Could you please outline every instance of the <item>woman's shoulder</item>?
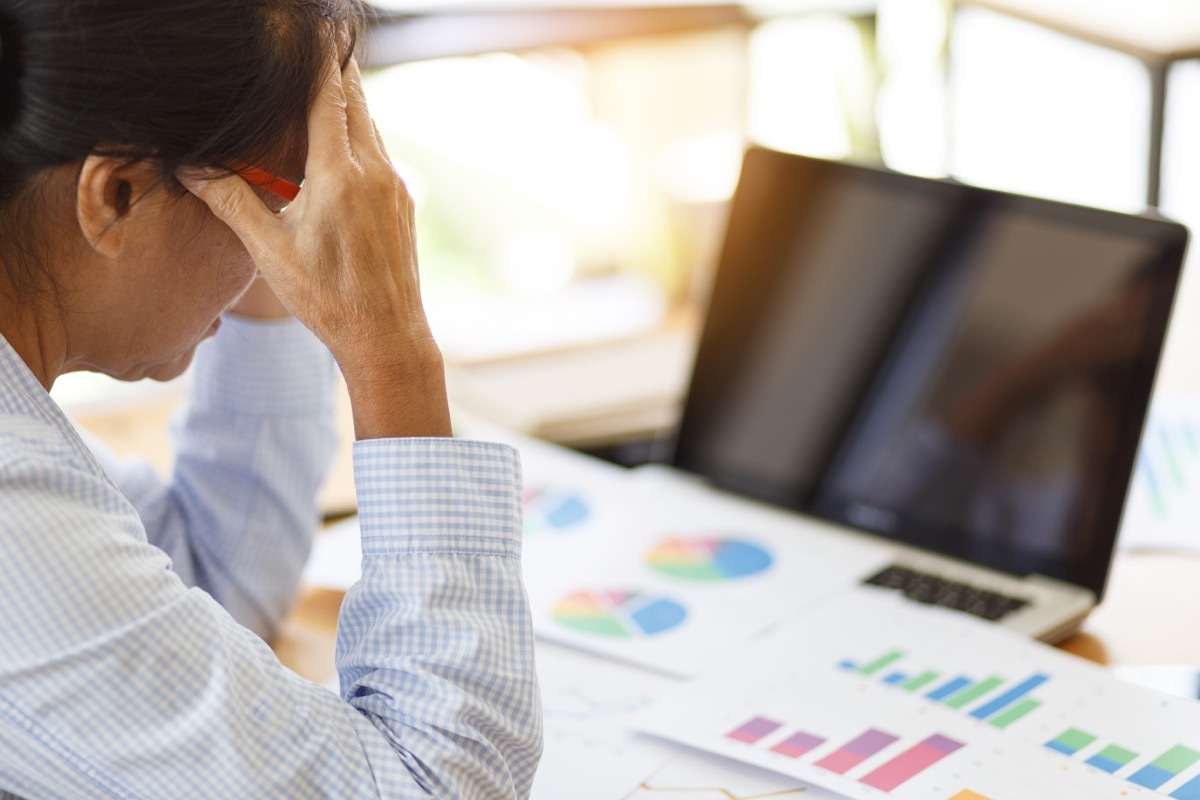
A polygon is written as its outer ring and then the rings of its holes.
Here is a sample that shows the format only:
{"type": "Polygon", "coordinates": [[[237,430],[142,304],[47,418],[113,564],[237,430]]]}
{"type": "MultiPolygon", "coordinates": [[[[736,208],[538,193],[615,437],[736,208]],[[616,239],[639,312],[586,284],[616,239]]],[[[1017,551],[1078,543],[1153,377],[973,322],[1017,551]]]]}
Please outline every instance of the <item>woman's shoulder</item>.
{"type": "Polygon", "coordinates": [[[107,515],[136,517],[136,513],[69,423],[56,424],[52,419],[0,410],[0,529],[25,517],[44,515],[57,516],[92,512],[107,515]]]}
{"type": "Polygon", "coordinates": [[[54,465],[66,471],[78,470],[86,465],[79,456],[78,448],[68,431],[37,416],[4,411],[0,411],[0,473],[12,468],[18,468],[22,465],[54,465]]]}

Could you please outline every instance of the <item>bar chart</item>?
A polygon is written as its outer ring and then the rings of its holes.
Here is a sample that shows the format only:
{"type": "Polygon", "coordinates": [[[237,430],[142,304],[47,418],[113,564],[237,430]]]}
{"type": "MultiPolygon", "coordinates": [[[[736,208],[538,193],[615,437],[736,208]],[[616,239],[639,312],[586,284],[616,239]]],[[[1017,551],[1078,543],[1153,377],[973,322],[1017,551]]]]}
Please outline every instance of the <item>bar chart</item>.
{"type": "Polygon", "coordinates": [[[1108,745],[1102,751],[1087,759],[1086,763],[1105,772],[1114,773],[1126,766],[1137,757],[1137,753],[1117,745],[1108,745]]]}
{"type": "Polygon", "coordinates": [[[862,783],[884,791],[890,792],[911,778],[962,748],[964,744],[939,734],[925,739],[869,773],[861,779],[862,783]]]}
{"type": "Polygon", "coordinates": [[[943,705],[950,709],[965,711],[970,717],[985,722],[998,729],[1004,729],[1040,708],[1043,701],[1029,696],[1036,689],[1049,681],[1050,675],[1043,673],[1036,673],[1015,683],[1004,677],[994,675],[981,679],[949,672],[929,669],[915,672],[889,670],[906,658],[906,651],[897,649],[888,651],[870,660],[861,663],[851,660],[843,660],[838,665],[840,669],[865,677],[878,677],[883,683],[943,705]]]}
{"type": "MultiPolygon", "coordinates": [[[[1200,761],[1200,753],[1182,746],[1176,746],[1130,776],[1130,781],[1147,788],[1156,789],[1200,761]]],[[[1193,782],[1196,786],[1200,788],[1200,780],[1193,782]]]]}
{"type": "MultiPolygon", "coordinates": [[[[858,783],[887,792],[892,791],[966,745],[942,734],[934,734],[896,754],[861,777],[858,783]]],[[[827,738],[806,731],[791,729],[782,722],[765,716],[754,716],[727,732],[726,739],[754,747],[787,727],[790,731],[785,738],[766,748],[771,752],[796,760],[827,744],[827,738]]],[[[845,775],[872,758],[883,753],[901,740],[901,736],[871,727],[811,762],[813,766],[838,775],[845,775]]]]}
{"type": "MultiPolygon", "coordinates": [[[[1175,745],[1124,777],[1131,783],[1148,789],[1159,790],[1200,762],[1200,751],[1181,745],[1175,745]]],[[[1098,751],[1084,759],[1085,764],[1110,774],[1116,774],[1130,765],[1142,754],[1118,743],[1104,742],[1098,751]]],[[[1044,744],[1046,748],[1067,756],[1075,756],[1085,749],[1100,741],[1100,737],[1072,726],[1044,744]]],[[[1200,800],[1200,776],[1196,776],[1166,795],[1177,800],[1200,800]]]]}
{"type": "Polygon", "coordinates": [[[790,758],[799,758],[824,743],[824,739],[801,731],[793,734],[786,740],[771,748],[772,751],[790,758]]]}
{"type": "Polygon", "coordinates": [[[785,774],[856,800],[1151,800],[1200,800],[1200,705],[1145,691],[1077,658],[994,627],[894,600],[876,593],[852,593],[831,601],[799,623],[763,640],[639,715],[638,728],[702,750],[785,774]]]}
{"type": "Polygon", "coordinates": [[[833,752],[816,762],[816,766],[838,774],[844,774],[896,742],[899,737],[874,729],[870,729],[833,752]]]}
{"type": "Polygon", "coordinates": [[[779,729],[784,724],[764,717],[754,717],[728,733],[728,738],[749,744],[755,744],[768,735],[779,729]]]}
{"type": "Polygon", "coordinates": [[[1169,796],[1177,800],[1200,800],[1200,776],[1191,780],[1175,791],[1169,796]]]}

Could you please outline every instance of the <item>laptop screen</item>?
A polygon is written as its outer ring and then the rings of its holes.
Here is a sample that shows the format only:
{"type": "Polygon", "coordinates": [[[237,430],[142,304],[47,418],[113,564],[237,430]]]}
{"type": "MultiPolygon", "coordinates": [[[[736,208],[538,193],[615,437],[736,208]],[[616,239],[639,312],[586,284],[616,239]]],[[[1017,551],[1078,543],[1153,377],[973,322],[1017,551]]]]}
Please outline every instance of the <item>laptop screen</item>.
{"type": "Polygon", "coordinates": [[[752,147],[745,158],[676,445],[674,463],[732,491],[1010,573],[1047,575],[1090,588],[1101,596],[1183,259],[1187,231],[1176,223],[1091,209],[752,147]]]}

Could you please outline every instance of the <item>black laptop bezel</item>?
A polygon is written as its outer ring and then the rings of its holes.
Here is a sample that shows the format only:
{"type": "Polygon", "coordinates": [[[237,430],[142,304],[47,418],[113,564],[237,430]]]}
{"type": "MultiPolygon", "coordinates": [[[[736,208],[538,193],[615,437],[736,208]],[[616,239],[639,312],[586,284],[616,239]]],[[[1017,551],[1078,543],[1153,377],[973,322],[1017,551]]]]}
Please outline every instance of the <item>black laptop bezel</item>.
{"type": "MultiPolygon", "coordinates": [[[[731,359],[739,359],[739,340],[751,336],[744,328],[752,325],[755,298],[770,290],[770,285],[750,285],[775,268],[759,245],[779,238],[761,227],[787,225],[788,215],[762,213],[766,206],[805,198],[795,184],[807,180],[814,170],[840,172],[859,182],[879,182],[886,187],[920,195],[939,194],[960,197],[962,202],[998,204],[1045,219],[1126,234],[1157,244],[1161,256],[1149,268],[1161,273],[1145,338],[1125,416],[1130,420],[1117,434],[1105,474],[1092,548],[1063,572],[1048,576],[1090,589],[1099,600],[1104,594],[1124,506],[1181,276],[1188,237],[1185,226],[1156,216],[1128,214],[967,185],[956,181],[920,177],[876,167],[817,158],[752,146],[745,153],[741,177],[729,209],[723,246],[710,286],[708,308],[674,445],[671,465],[702,477],[716,487],[796,511],[960,559],[963,555],[933,548],[823,514],[811,504],[820,480],[808,486],[770,487],[704,457],[705,426],[711,419],[714,392],[718,392],[731,359]],[[784,181],[786,197],[779,197],[778,181],[784,181]]],[[[845,437],[883,359],[876,363],[864,363],[855,401],[829,422],[833,441],[845,437]]],[[[827,471],[837,451],[836,446],[818,457],[824,462],[819,472],[827,471]]],[[[979,563],[987,567],[1021,575],[1005,563],[979,563]]],[[[794,208],[797,215],[806,212],[802,204],[794,208]]]]}

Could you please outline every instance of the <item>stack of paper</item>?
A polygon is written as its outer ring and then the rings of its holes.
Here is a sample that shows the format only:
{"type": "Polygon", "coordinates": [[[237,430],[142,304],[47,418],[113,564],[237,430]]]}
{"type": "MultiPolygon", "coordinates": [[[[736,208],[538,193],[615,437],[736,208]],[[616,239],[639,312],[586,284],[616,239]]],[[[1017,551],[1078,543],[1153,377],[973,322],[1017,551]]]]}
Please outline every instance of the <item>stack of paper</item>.
{"type": "Polygon", "coordinates": [[[1103,668],[966,615],[907,602],[892,594],[863,587],[849,591],[786,629],[742,651],[735,660],[684,687],[640,716],[638,726],[674,741],[773,770],[861,800],[888,797],[927,800],[1094,800],[1139,797],[1200,798],[1200,704],[1162,695],[1121,682],[1103,668]]]}
{"type": "MultiPolygon", "coordinates": [[[[1124,684],[1106,670],[963,613],[916,605],[895,594],[855,584],[887,561],[887,547],[873,564],[861,544],[812,520],[710,490],[666,471],[628,470],[517,434],[478,427],[463,433],[512,443],[521,451],[525,481],[524,570],[536,628],[547,743],[532,797],[538,800],[747,800],[771,797],[949,800],[1101,800],[1137,797],[1200,800],[1200,705],[1124,684]]],[[[359,578],[358,529],[353,520],[319,538],[305,581],[344,589],[359,578]]]]}

